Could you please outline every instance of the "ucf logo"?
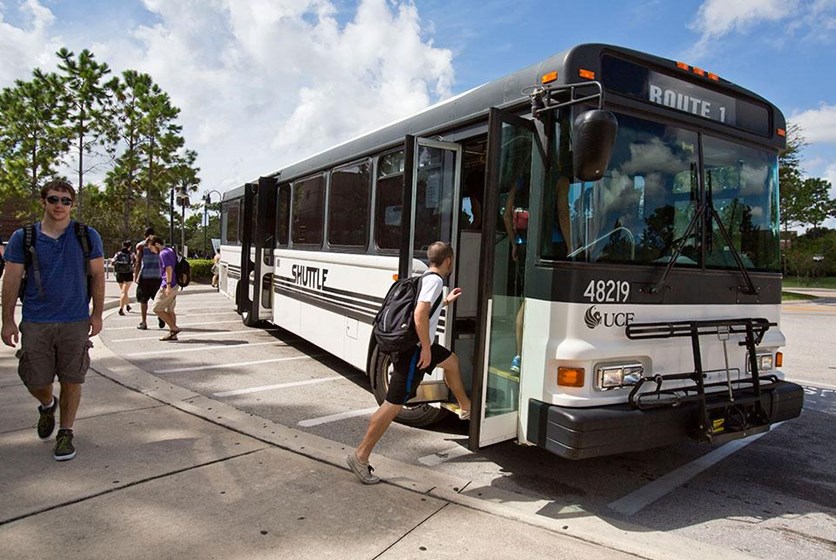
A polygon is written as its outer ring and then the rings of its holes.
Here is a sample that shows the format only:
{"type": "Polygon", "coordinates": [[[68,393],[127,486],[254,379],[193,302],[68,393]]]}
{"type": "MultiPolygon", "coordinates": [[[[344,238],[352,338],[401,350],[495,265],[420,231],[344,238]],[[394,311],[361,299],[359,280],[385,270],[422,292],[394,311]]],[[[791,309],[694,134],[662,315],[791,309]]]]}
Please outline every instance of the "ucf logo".
{"type": "Polygon", "coordinates": [[[586,312],[584,316],[584,322],[589,329],[594,329],[602,324],[605,328],[620,327],[625,327],[634,321],[634,313],[626,313],[622,312],[614,313],[602,313],[596,309],[596,306],[592,306],[586,312]]]}

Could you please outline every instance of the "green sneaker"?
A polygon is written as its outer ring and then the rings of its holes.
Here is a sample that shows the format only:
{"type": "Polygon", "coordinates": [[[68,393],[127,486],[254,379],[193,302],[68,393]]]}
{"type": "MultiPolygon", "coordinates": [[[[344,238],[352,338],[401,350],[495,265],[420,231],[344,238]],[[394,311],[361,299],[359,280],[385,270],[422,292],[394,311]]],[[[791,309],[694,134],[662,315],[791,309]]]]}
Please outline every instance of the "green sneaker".
{"type": "Polygon", "coordinates": [[[66,461],[74,458],[76,454],[76,450],[72,443],[73,437],[73,433],[72,429],[59,429],[56,439],[56,444],[54,450],[54,459],[58,461],[66,461]]]}
{"type": "Polygon", "coordinates": [[[55,427],[55,411],[58,405],[58,399],[53,397],[53,405],[45,409],[42,405],[38,407],[40,416],[37,425],[37,432],[40,439],[45,441],[51,437],[55,427]]]}

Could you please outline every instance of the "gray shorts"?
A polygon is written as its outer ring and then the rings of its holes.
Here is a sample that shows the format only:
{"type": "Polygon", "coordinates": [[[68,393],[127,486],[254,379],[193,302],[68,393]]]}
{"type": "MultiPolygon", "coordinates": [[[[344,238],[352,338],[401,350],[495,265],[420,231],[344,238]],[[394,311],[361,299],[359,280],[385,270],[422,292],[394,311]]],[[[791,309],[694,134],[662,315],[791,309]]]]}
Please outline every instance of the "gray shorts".
{"type": "Polygon", "coordinates": [[[19,359],[18,373],[25,386],[36,388],[51,385],[57,375],[59,382],[80,384],[84,382],[86,373],[90,365],[89,350],[93,345],[89,338],[89,320],[68,323],[42,323],[22,322],[19,327],[21,334],[21,347],[16,354],[19,359]]]}

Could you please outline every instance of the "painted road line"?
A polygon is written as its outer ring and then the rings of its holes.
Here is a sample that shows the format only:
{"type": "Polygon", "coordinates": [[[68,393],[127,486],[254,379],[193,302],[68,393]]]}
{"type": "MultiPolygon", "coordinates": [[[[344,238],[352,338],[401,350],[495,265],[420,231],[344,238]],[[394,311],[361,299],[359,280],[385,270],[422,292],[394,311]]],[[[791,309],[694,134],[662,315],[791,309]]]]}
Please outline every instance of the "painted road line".
{"type": "Polygon", "coordinates": [[[234,390],[216,393],[213,394],[214,397],[226,397],[274,390],[322,383],[332,381],[345,380],[345,377],[338,376],[336,377],[332,377],[316,379],[309,379],[309,380],[264,386],[252,387],[244,389],[234,390]]]}
{"type": "Polygon", "coordinates": [[[202,352],[214,350],[239,349],[243,347],[249,348],[258,346],[273,345],[284,347],[288,346],[285,342],[274,340],[273,341],[253,343],[243,342],[239,344],[227,345],[215,345],[181,349],[155,351],[149,352],[142,352],[125,354],[126,357],[142,357],[154,355],[163,355],[183,353],[194,352],[202,352]]]}
{"type": "MultiPolygon", "coordinates": [[[[624,497],[608,504],[609,508],[626,516],[631,516],[637,513],[647,506],[662,498],[715,464],[741,449],[756,441],[769,432],[764,432],[744,439],[737,440],[727,443],[705,455],[667,474],[624,497]]],[[[771,425],[770,430],[775,428],[782,423],[771,425]]]]}
{"type": "Polygon", "coordinates": [[[473,454],[473,452],[461,445],[452,448],[419,458],[418,461],[427,466],[435,466],[453,459],[473,454]]]}
{"type": "MultiPolygon", "coordinates": [[[[217,321],[206,322],[184,323],[178,323],[178,328],[182,328],[194,326],[214,325],[218,324],[241,323],[240,319],[233,320],[217,321]]],[[[140,330],[142,329],[137,329],[136,324],[132,326],[122,327],[113,327],[107,328],[108,331],[125,330],[140,330]]],[[[156,316],[152,322],[149,318],[149,322],[156,323],[156,316]]],[[[182,317],[178,314],[178,319],[182,317]]]]}
{"type": "MultiPolygon", "coordinates": [[[[805,387],[809,387],[815,389],[821,389],[836,390],[836,385],[829,384],[817,381],[809,381],[797,379],[793,378],[794,379],[786,379],[792,382],[797,383],[805,387]]],[[[836,368],[829,368],[832,369],[836,369],[836,368]]]]}
{"type": "Polygon", "coordinates": [[[297,425],[301,427],[311,427],[323,424],[339,421],[345,419],[372,414],[379,409],[376,407],[370,408],[345,412],[322,417],[305,420],[298,422],[297,425]]]}
{"type": "MultiPolygon", "coordinates": [[[[178,333],[179,340],[189,339],[203,337],[245,334],[256,334],[264,332],[273,332],[281,330],[275,327],[271,329],[248,330],[234,331],[218,330],[210,332],[190,334],[178,333]]],[[[110,343],[123,343],[147,340],[159,340],[159,338],[169,332],[167,329],[159,329],[157,336],[143,337],[137,337],[126,339],[117,339],[108,342],[110,343]]]]}
{"type": "Polygon", "coordinates": [[[202,371],[206,370],[231,368],[268,363],[287,361],[310,359],[318,357],[320,355],[304,355],[294,357],[278,358],[254,361],[222,364],[216,364],[205,366],[197,366],[157,370],[152,372],[156,374],[175,373],[189,371],[202,371]]]}

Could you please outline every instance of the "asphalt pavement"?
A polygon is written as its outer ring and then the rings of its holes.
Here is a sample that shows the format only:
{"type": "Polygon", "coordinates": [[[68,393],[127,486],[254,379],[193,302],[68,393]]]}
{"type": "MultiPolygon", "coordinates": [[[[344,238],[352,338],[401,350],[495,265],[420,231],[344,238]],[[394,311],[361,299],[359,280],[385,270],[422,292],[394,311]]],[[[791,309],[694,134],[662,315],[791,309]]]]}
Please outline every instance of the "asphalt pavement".
{"type": "MultiPolygon", "coordinates": [[[[467,493],[468,482],[418,465],[380,459],[376,466],[388,475],[380,485],[363,486],[345,466],[347,446],[255,416],[155,377],[111,352],[96,338],[75,431],[76,459],[58,463],[52,457],[52,442],[42,443],[36,435],[37,407],[17,377],[14,349],[0,348],[0,555],[3,559],[196,558],[338,558],[342,559],[411,558],[536,558],[591,559],[646,558],[749,558],[720,544],[712,545],[573,511],[543,512],[539,504],[512,492],[489,488],[467,493]]],[[[119,289],[111,276],[107,283],[105,314],[116,313],[119,289]]],[[[180,299],[213,289],[195,283],[181,292],[180,299]]]]}

